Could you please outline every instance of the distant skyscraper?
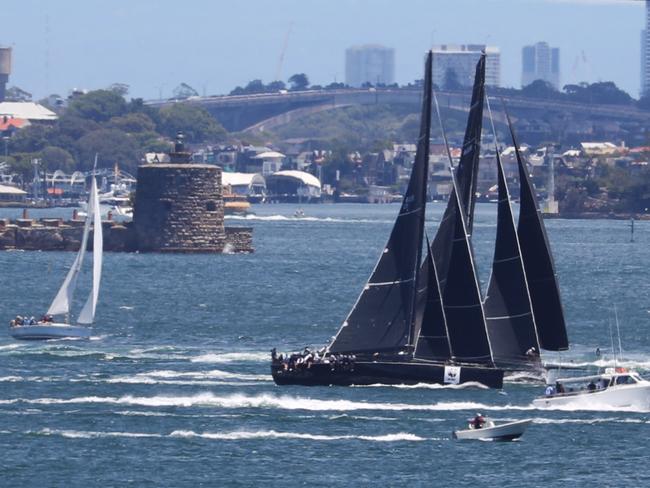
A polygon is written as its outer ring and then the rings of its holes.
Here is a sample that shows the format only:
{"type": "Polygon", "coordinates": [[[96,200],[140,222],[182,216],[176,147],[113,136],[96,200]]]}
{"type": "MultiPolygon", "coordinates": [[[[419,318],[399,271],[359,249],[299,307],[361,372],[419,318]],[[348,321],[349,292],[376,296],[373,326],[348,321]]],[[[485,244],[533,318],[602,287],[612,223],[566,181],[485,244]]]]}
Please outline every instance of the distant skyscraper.
{"type": "Polygon", "coordinates": [[[560,85],[559,48],[552,48],[545,42],[540,42],[531,46],[525,46],[522,50],[522,88],[537,80],[544,80],[551,84],[555,89],[560,90],[560,85]]]}
{"type": "Polygon", "coordinates": [[[500,86],[500,50],[496,47],[475,44],[463,45],[444,44],[433,46],[433,83],[442,89],[452,88],[449,84],[453,82],[466,87],[472,86],[474,78],[476,65],[483,50],[487,55],[486,66],[486,84],[492,86],[500,86]]]}
{"type": "Polygon", "coordinates": [[[646,0],[646,28],[642,31],[641,44],[641,95],[650,95],[650,0],[646,0]]]}
{"type": "Polygon", "coordinates": [[[346,51],[346,65],[345,74],[346,84],[355,87],[360,87],[365,83],[370,83],[373,85],[381,84],[388,85],[394,83],[394,49],[378,45],[363,45],[350,47],[346,51]]]}

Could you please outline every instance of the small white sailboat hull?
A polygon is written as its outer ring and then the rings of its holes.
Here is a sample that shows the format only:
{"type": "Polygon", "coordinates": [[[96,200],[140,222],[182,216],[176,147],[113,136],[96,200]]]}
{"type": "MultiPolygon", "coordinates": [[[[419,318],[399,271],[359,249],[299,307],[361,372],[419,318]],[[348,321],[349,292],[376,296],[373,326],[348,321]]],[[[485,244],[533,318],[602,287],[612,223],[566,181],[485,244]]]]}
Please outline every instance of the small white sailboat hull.
{"type": "Polygon", "coordinates": [[[15,326],[10,327],[10,335],[16,339],[29,340],[46,340],[51,339],[80,338],[85,339],[90,338],[91,333],[91,329],[87,327],[62,323],[37,323],[39,324],[15,326]]]}
{"type": "Polygon", "coordinates": [[[532,422],[531,418],[523,420],[497,425],[492,424],[479,429],[472,428],[465,430],[453,431],[453,438],[461,440],[493,440],[504,441],[515,440],[521,436],[532,422]]]}

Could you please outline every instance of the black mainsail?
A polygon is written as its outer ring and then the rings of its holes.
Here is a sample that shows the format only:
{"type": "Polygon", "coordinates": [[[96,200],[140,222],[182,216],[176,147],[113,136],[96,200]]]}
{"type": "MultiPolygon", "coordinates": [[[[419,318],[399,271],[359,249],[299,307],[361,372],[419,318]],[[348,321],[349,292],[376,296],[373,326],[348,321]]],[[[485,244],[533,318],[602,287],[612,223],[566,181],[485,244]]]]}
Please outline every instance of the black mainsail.
{"type": "Polygon", "coordinates": [[[432,91],[431,70],[432,56],[431,51],[427,56],[420,132],[416,155],[407,189],[399,213],[388,241],[363,291],[328,349],[332,353],[356,353],[399,352],[411,347],[415,341],[417,288],[422,253],[428,172],[431,116],[431,97],[432,91]]]}
{"type": "MultiPolygon", "coordinates": [[[[447,207],[431,247],[431,251],[439,282],[439,291],[442,301],[452,359],[469,362],[492,365],[493,361],[481,296],[465,214],[465,209],[461,199],[465,197],[461,192],[452,167],[452,161],[437,102],[436,107],[446,145],[454,184],[447,207]]],[[[474,86],[484,84],[484,68],[480,68],[485,59],[482,55],[477,68],[477,75],[474,86]]],[[[472,175],[466,172],[464,177],[468,180],[472,181],[474,171],[468,169],[472,175]]],[[[478,112],[469,115],[476,117],[478,112]]],[[[482,119],[482,101],[480,115],[482,119]]],[[[468,120],[468,126],[474,122],[468,120]]],[[[422,324],[423,329],[428,325],[422,324]]]]}
{"type": "MultiPolygon", "coordinates": [[[[535,320],[532,309],[520,246],[510,201],[510,196],[500,155],[495,141],[498,188],[497,228],[492,269],[484,305],[489,336],[495,363],[500,366],[523,367],[540,367],[539,348],[535,320]]],[[[494,136],[496,142],[496,132],[492,124],[494,136]]]]}
{"type": "Polygon", "coordinates": [[[478,176],[484,105],[485,93],[485,76],[486,56],[483,52],[476,66],[470,109],[460,159],[457,170],[457,176],[458,190],[465,214],[466,224],[468,232],[471,236],[473,229],[473,222],[478,176]]]}
{"type": "Polygon", "coordinates": [[[540,347],[547,350],[558,351],[568,349],[568,340],[565,321],[555,267],[547,235],[533,186],[530,180],[526,166],[521,156],[509,115],[506,110],[507,119],[516,155],[519,173],[520,185],[520,209],[517,233],[519,239],[539,341],[540,347]]]}

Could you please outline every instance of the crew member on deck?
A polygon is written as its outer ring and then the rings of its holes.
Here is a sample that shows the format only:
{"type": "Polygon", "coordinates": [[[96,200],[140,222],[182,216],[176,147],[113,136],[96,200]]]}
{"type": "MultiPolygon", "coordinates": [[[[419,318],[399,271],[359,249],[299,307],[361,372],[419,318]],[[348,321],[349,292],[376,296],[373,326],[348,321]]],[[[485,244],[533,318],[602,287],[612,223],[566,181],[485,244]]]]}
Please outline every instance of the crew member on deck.
{"type": "Polygon", "coordinates": [[[474,429],[482,429],[485,423],[485,417],[483,417],[481,413],[477,413],[473,420],[472,421],[472,425],[474,429]]]}

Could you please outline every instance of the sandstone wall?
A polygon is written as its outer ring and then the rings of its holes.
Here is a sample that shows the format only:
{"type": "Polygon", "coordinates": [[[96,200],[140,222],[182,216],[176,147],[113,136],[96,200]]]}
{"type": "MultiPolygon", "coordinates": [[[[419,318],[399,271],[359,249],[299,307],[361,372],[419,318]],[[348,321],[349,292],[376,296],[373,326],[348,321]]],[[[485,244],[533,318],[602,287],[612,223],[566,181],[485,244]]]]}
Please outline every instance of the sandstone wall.
{"type": "Polygon", "coordinates": [[[135,232],[135,239],[138,250],[146,252],[223,252],[225,243],[224,214],[221,181],[221,168],[213,165],[201,164],[182,164],[152,164],[140,166],[138,172],[133,224],[135,232]]]}

